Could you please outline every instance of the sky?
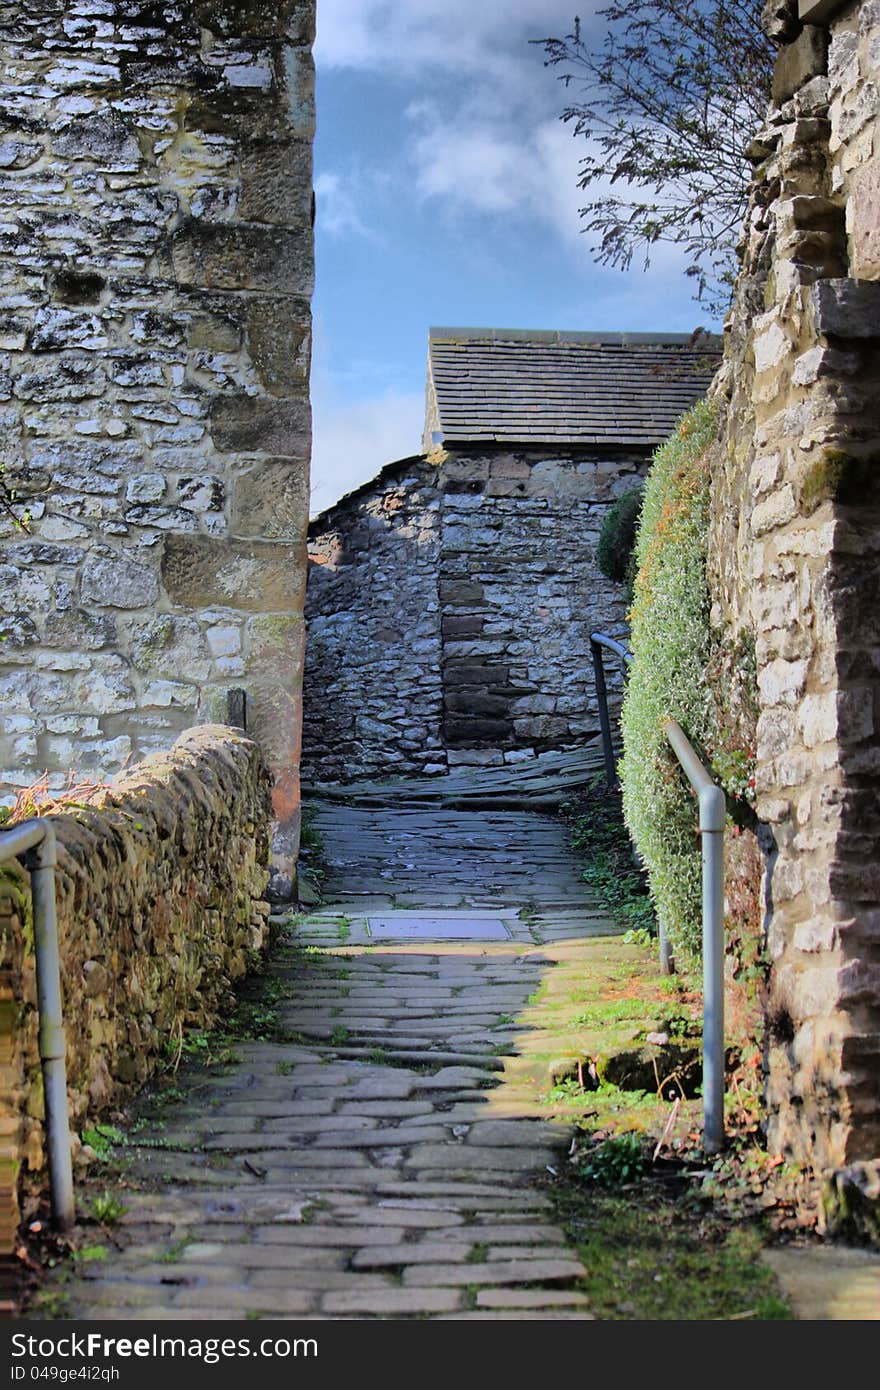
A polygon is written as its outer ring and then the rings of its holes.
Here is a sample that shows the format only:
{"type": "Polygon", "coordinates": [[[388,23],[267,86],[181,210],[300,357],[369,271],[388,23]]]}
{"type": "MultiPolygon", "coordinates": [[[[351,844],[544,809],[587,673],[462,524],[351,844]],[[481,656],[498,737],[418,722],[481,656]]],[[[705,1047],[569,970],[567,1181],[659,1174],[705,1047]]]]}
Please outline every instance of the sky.
{"type": "Polygon", "coordinates": [[[421,451],[428,331],[432,325],[574,330],[691,332],[696,326],[717,327],[695,301],[679,249],[661,246],[647,272],[639,261],[627,272],[596,266],[577,211],[586,196],[575,184],[583,143],[558,116],[576,88],[565,89],[532,39],[568,34],[578,6],[584,30],[601,36],[602,21],[593,14],[606,0],[544,0],[319,0],[317,33],[316,246],[312,388],[314,419],[311,507],[313,516],[377,473],[385,463],[421,451]]]}

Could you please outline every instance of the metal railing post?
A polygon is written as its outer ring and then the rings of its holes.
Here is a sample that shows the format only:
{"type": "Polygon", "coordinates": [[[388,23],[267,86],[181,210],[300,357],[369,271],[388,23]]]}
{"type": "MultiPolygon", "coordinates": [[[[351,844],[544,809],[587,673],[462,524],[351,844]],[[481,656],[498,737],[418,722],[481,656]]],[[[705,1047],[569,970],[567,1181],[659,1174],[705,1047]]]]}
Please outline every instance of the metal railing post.
{"type": "Polygon", "coordinates": [[[43,1080],[46,1139],[53,1216],[58,1229],[68,1231],[76,1221],[72,1170],[66,1075],[66,1045],[63,1024],[55,890],[56,842],[54,829],[49,820],[38,818],[23,822],[0,834],[0,859],[20,858],[30,875],[33,914],[37,993],[39,1016],[39,1048],[43,1080]]]}
{"type": "Polygon", "coordinates": [[[718,1152],[724,1146],[724,947],[723,924],[723,838],[726,816],[726,800],[723,790],[714,781],[676,721],[669,718],[664,724],[664,730],[676,756],[699,798],[699,824],[702,846],[703,1026],[703,1081],[704,1149],[709,1154],[718,1152]]]}
{"type": "Polygon", "coordinates": [[[602,648],[595,635],[591,635],[590,644],[594,674],[606,777],[609,789],[616,789],[618,784],[608,708],[607,693],[602,648]]]}

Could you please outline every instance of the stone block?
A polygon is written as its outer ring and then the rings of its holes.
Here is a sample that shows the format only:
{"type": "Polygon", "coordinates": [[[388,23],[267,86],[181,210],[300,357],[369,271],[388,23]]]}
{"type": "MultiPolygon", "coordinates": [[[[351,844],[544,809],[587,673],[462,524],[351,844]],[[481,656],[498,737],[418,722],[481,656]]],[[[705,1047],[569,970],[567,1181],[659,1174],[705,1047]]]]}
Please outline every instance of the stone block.
{"type": "Polygon", "coordinates": [[[248,222],[298,226],[308,225],[311,215],[312,185],[312,149],[310,141],[283,143],[276,141],[250,144],[241,152],[241,190],[238,208],[239,217],[248,222]]]}
{"type": "Polygon", "coordinates": [[[853,275],[857,280],[880,282],[880,162],[875,157],[853,174],[848,210],[850,245],[850,264],[853,275]]]}
{"type": "Polygon", "coordinates": [[[307,301],[295,298],[272,299],[254,298],[248,302],[247,317],[248,349],[258,376],[265,389],[275,396],[307,391],[311,342],[309,305],[307,301]]]}
{"type": "Polygon", "coordinates": [[[305,399],[248,396],[244,394],[220,397],[212,403],[210,418],[211,437],[216,448],[222,452],[253,453],[267,453],[306,460],[309,455],[311,423],[309,401],[305,399]]]}
{"type": "Polygon", "coordinates": [[[511,738],[512,728],[509,720],[485,718],[477,716],[470,717],[466,715],[450,715],[445,719],[444,730],[447,742],[451,747],[467,744],[506,742],[511,738]]]}
{"type": "Polygon", "coordinates": [[[56,155],[65,160],[90,160],[100,168],[130,167],[141,162],[142,154],[138,139],[122,116],[114,110],[100,110],[95,113],[74,118],[61,132],[55,135],[53,143],[56,155]]]}
{"type": "Polygon", "coordinates": [[[826,74],[827,68],[828,34],[826,30],[813,24],[806,24],[799,35],[781,49],[777,57],[772,84],[772,95],[774,102],[781,105],[812,78],[826,74]]]}
{"type": "Polygon", "coordinates": [[[505,665],[474,663],[447,662],[445,673],[446,683],[451,686],[493,686],[505,684],[509,676],[509,668],[505,665]]]}
{"type": "Polygon", "coordinates": [[[839,10],[843,8],[845,0],[797,0],[797,16],[802,23],[809,24],[816,24],[829,19],[839,10]]]}
{"type": "Polygon", "coordinates": [[[448,455],[444,458],[439,470],[440,479],[447,481],[482,482],[489,476],[489,460],[485,458],[479,458],[473,459],[466,457],[461,458],[454,455],[448,455]]]}
{"type": "Polygon", "coordinates": [[[128,628],[128,643],[133,662],[140,672],[180,678],[195,682],[203,682],[209,679],[211,672],[211,658],[205,637],[199,624],[194,618],[161,613],[131,622],[128,628]]]}
{"type": "Polygon", "coordinates": [[[250,38],[286,40],[292,43],[311,44],[315,35],[315,0],[197,0],[193,8],[198,22],[205,28],[215,33],[234,36],[242,41],[250,38]]]}
{"type": "Polygon", "coordinates": [[[291,690],[302,669],[303,629],[303,619],[301,613],[284,614],[266,614],[249,619],[245,625],[246,646],[249,653],[248,672],[253,677],[266,676],[291,690]]]}
{"type": "Polygon", "coordinates": [[[477,636],[482,632],[485,621],[484,615],[458,615],[444,616],[442,620],[442,630],[444,637],[458,637],[477,636]]]}
{"type": "Polygon", "coordinates": [[[84,604],[125,609],[144,608],[156,602],[159,590],[158,581],[154,570],[132,559],[126,554],[102,549],[87,556],[82,572],[81,595],[84,604]]]}
{"type": "Polygon", "coordinates": [[[53,352],[69,348],[93,351],[108,348],[109,340],[101,319],[93,314],[51,306],[47,306],[37,310],[34,315],[30,337],[30,348],[34,353],[53,352]]]}
{"type": "Polygon", "coordinates": [[[816,331],[827,336],[860,339],[880,339],[880,282],[846,278],[819,281],[811,287],[810,295],[816,331]]]}
{"type": "Polygon", "coordinates": [[[112,645],[117,640],[116,620],[108,613],[95,614],[83,609],[66,609],[52,612],[47,617],[44,632],[44,646],[74,651],[89,651],[112,645]]]}
{"type": "Polygon", "coordinates": [[[198,537],[170,535],[166,538],[162,563],[163,583],[172,601],[193,608],[215,605],[250,612],[298,612],[302,605],[305,563],[300,548],[282,542],[245,543],[198,537]]]}
{"type": "Polygon", "coordinates": [[[172,268],[181,286],[253,290],[307,296],[311,294],[313,279],[312,235],[309,225],[293,230],[254,224],[208,223],[191,219],[182,223],[171,239],[172,268]]]}
{"type": "Polygon", "coordinates": [[[482,584],[474,580],[466,579],[450,579],[441,581],[440,588],[440,599],[442,604],[469,606],[480,604],[484,601],[484,590],[482,584]]]}

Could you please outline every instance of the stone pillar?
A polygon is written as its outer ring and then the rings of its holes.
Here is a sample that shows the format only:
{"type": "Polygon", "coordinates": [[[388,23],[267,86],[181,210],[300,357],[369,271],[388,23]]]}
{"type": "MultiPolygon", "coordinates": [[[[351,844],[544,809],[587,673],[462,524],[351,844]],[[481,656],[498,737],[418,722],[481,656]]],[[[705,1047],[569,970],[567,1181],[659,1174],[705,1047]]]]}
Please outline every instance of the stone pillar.
{"type": "Polygon", "coordinates": [[[279,834],[276,890],[289,893],[298,833],[298,769],[310,424],[308,392],[310,337],[314,0],[36,1],[0,6],[2,38],[9,59],[0,143],[4,310],[0,324],[0,405],[4,475],[31,511],[28,534],[4,524],[1,587],[2,779],[8,792],[48,769],[53,786],[64,783],[68,769],[104,776],[155,748],[165,747],[188,725],[224,716],[227,686],[247,688],[252,731],[275,766],[279,834]]]}

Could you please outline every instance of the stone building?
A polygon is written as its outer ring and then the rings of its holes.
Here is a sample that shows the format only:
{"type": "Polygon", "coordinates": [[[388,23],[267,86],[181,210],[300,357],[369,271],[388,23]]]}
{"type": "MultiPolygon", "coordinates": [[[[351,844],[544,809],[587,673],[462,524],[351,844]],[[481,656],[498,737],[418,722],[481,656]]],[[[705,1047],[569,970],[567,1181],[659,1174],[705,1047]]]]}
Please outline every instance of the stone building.
{"type": "Polygon", "coordinates": [[[769,119],[748,148],[755,174],[734,307],[727,321],[724,365],[719,383],[726,424],[713,482],[710,570],[714,620],[734,655],[743,636],[753,638],[757,670],[756,779],[758,816],[768,830],[764,886],[771,971],[769,1000],[768,1107],[771,1144],[822,1171],[875,1160],[855,1174],[855,1185],[880,1191],[875,1162],[880,1158],[880,644],[880,97],[880,3],[876,0],[776,0],[765,7],[769,32],[779,45],[769,119]]]}
{"type": "Polygon", "coordinates": [[[224,714],[228,687],[247,689],[251,727],[275,765],[282,890],[296,846],[303,604],[310,439],[309,398],[314,0],[159,0],[72,0],[0,5],[0,34],[6,59],[0,126],[0,179],[3,201],[0,336],[0,463],[31,517],[26,535],[4,520],[0,578],[0,770],[6,796],[47,770],[56,787],[71,767],[103,777],[152,749],[168,747],[182,728],[224,714]]]}
{"type": "Polygon", "coordinates": [[[314,519],[309,530],[308,646],[305,677],[304,777],[312,781],[346,780],[377,774],[442,772],[455,765],[513,762],[550,748],[577,746],[598,728],[588,635],[594,627],[619,624],[626,613],[622,590],[601,575],[594,560],[598,535],[609,505],[643,476],[652,451],[708,386],[718,360],[718,343],[685,335],[572,333],[437,328],[429,336],[425,453],[390,464],[375,478],[314,519]]]}

